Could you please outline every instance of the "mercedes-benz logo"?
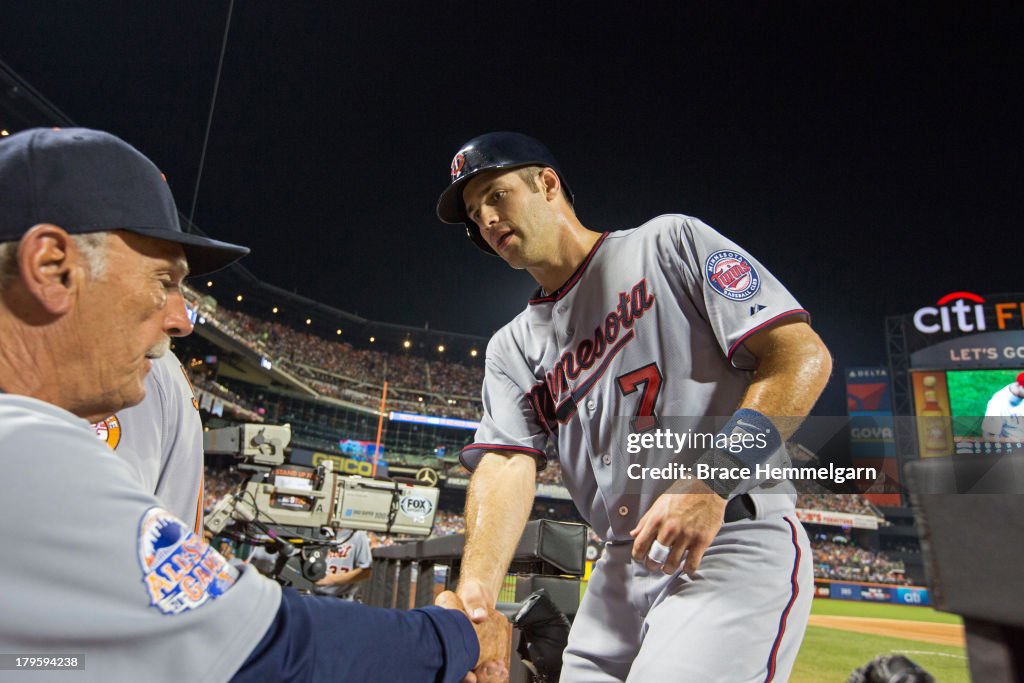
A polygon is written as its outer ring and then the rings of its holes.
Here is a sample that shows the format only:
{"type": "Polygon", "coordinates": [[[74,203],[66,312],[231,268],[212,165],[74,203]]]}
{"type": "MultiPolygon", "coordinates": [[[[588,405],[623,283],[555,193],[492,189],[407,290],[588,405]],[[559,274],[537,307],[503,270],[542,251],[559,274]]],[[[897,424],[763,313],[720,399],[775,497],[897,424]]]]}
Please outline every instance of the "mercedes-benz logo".
{"type": "Polygon", "coordinates": [[[436,487],[439,480],[439,476],[438,471],[430,467],[424,467],[417,471],[415,476],[416,480],[421,482],[425,485],[432,487],[436,487]]]}

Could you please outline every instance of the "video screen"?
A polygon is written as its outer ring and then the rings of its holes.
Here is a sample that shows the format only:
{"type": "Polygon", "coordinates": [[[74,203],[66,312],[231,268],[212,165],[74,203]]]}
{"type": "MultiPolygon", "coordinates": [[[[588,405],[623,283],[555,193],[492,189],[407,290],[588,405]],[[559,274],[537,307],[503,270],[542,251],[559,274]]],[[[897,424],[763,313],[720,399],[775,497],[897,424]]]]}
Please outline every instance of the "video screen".
{"type": "Polygon", "coordinates": [[[1011,369],[961,370],[916,372],[912,373],[918,428],[920,455],[926,457],[956,453],[998,453],[1023,448],[1024,441],[1024,368],[1011,369]]]}

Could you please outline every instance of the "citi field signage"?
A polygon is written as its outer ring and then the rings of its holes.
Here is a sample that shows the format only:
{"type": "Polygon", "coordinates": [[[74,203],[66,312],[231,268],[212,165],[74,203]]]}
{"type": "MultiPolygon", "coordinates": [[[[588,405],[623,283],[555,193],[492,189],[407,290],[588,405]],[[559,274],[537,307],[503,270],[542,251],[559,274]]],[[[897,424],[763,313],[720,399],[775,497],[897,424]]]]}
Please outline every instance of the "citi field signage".
{"type": "Polygon", "coordinates": [[[980,332],[1024,329],[1024,300],[992,302],[983,297],[973,293],[964,291],[956,291],[941,297],[934,306],[921,307],[913,315],[913,324],[917,331],[925,335],[957,333],[968,334],[980,332]]]}

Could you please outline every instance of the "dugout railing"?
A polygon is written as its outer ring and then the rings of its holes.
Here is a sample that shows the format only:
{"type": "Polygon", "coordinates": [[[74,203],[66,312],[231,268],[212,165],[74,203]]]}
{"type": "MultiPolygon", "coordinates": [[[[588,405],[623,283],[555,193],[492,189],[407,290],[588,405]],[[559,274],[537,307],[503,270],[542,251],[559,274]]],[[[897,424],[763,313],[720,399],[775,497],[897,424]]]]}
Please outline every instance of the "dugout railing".
{"type": "MultiPolygon", "coordinates": [[[[586,525],[545,520],[535,520],[528,523],[513,556],[508,572],[509,578],[499,600],[498,610],[510,616],[515,612],[518,604],[538,589],[544,588],[557,607],[572,621],[578,609],[581,590],[581,580],[585,573],[585,556],[588,534],[586,525]]],[[[408,609],[433,604],[435,594],[442,588],[454,590],[457,584],[464,550],[465,535],[460,534],[423,540],[409,541],[373,550],[372,572],[365,600],[371,606],[408,609]],[[443,583],[435,580],[436,570],[445,567],[443,583]]],[[[513,650],[511,683],[529,680],[528,674],[513,650]]],[[[517,633],[514,637],[513,649],[518,637],[517,633]]]]}

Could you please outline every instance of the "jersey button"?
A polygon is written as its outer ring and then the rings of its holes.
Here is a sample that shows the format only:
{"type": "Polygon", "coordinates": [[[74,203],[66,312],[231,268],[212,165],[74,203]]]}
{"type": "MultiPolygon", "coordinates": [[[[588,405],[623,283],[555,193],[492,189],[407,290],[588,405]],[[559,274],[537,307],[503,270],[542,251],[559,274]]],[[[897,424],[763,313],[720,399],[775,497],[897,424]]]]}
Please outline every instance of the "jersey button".
{"type": "Polygon", "coordinates": [[[588,411],[593,411],[595,407],[595,402],[592,400],[588,400],[585,405],[588,411]]]}
{"type": "Polygon", "coordinates": [[[566,329],[566,333],[567,337],[572,337],[574,334],[575,330],[573,327],[569,327],[566,329]]]}
{"type": "Polygon", "coordinates": [[[611,455],[609,454],[604,454],[602,457],[602,462],[603,462],[605,466],[610,466],[612,461],[611,455]]]}
{"type": "Polygon", "coordinates": [[[618,508],[618,512],[620,516],[625,516],[629,513],[629,509],[627,506],[623,505],[618,508]]]}

